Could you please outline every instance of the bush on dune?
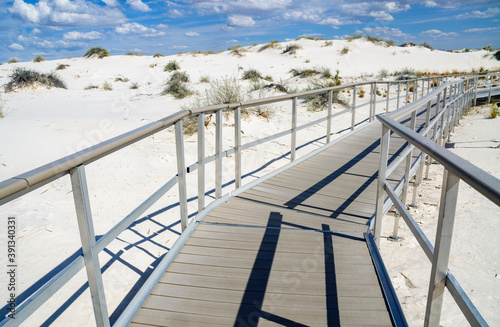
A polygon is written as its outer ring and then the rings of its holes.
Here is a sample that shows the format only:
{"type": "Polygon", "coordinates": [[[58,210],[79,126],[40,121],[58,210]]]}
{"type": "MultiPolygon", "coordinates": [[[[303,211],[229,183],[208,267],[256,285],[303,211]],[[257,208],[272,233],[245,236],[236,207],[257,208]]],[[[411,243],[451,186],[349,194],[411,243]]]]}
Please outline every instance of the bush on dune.
{"type": "Polygon", "coordinates": [[[178,61],[172,60],[165,66],[164,71],[166,71],[168,72],[180,70],[180,65],[176,62],[178,61]]]}
{"type": "Polygon", "coordinates": [[[33,62],[37,63],[46,61],[46,59],[40,55],[39,55],[35,57],[33,61],[33,62]]]}
{"type": "Polygon", "coordinates": [[[30,88],[36,88],[40,86],[43,86],[47,88],[51,88],[54,87],[67,89],[63,81],[56,74],[52,72],[48,74],[42,73],[24,68],[16,68],[14,72],[11,76],[11,80],[4,86],[6,92],[12,92],[19,89],[30,88]]]}
{"type": "Polygon", "coordinates": [[[101,47],[92,47],[85,53],[84,57],[87,58],[97,58],[102,59],[102,58],[110,56],[109,52],[105,49],[101,47]]]}
{"type": "Polygon", "coordinates": [[[192,92],[186,85],[187,82],[189,82],[189,75],[185,72],[174,72],[168,81],[166,87],[162,93],[163,96],[168,94],[172,95],[175,99],[182,99],[192,94],[192,92]]]}

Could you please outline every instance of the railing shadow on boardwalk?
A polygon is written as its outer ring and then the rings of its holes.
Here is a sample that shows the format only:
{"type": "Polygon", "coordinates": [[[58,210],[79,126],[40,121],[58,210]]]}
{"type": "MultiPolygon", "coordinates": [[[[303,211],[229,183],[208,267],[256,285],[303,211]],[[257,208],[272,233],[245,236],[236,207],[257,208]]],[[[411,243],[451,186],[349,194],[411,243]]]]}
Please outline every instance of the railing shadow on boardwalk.
{"type": "MultiPolygon", "coordinates": [[[[151,242],[157,246],[164,248],[166,252],[170,249],[153,241],[157,235],[145,236],[133,229],[133,227],[144,222],[149,221],[159,225],[162,229],[157,233],[168,231],[180,235],[180,233],[172,229],[181,223],[177,221],[167,226],[163,225],[153,218],[167,211],[179,206],[179,201],[156,211],[139,219],[127,229],[130,232],[134,233],[142,239],[129,245],[116,254],[106,249],[103,251],[111,256],[110,260],[104,264],[101,269],[102,274],[115,262],[119,262],[129,268],[132,272],[137,273],[140,277],[118,306],[110,316],[111,325],[119,316],[123,310],[150,275],[154,269],[164,256],[158,257],[148,252],[139,245],[145,242],[151,242]],[[138,248],[154,259],[145,271],[141,271],[120,257],[124,252],[134,247],[138,248]]],[[[28,299],[39,289],[59,273],[73,261],[83,254],[81,249],[75,252],[47,273],[23,292],[17,296],[17,303],[22,303],[28,299]]],[[[82,294],[88,289],[88,283],[85,283],[60,306],[41,326],[47,326],[51,324],[82,294]]],[[[260,167],[242,176],[242,178],[250,177],[263,170],[268,166],[273,163],[280,160],[289,158],[292,152],[288,151],[280,156],[272,159],[265,163],[260,167]]],[[[326,138],[326,136],[322,136],[301,145],[296,148],[299,149],[309,146],[326,138]]],[[[4,305],[0,310],[0,313],[7,315],[8,310],[8,305],[4,305]]],[[[212,198],[216,189],[211,189],[204,194],[212,198]]],[[[331,134],[331,135],[340,134],[351,130],[347,128],[331,134]]],[[[235,180],[231,180],[222,186],[227,187],[234,184],[235,180]]],[[[196,201],[197,197],[188,198],[188,202],[196,201]]],[[[368,121],[368,118],[356,124],[361,125],[368,121]]],[[[190,215],[191,218],[199,212],[195,212],[190,215]]],[[[101,236],[96,236],[97,241],[101,236]]]]}

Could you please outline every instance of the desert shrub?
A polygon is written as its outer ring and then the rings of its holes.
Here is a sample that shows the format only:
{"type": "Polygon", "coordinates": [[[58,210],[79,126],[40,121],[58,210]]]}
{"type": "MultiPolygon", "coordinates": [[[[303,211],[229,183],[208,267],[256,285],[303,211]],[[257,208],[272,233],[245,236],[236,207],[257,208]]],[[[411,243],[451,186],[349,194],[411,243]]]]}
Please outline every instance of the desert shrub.
{"type": "Polygon", "coordinates": [[[349,52],[349,48],[348,47],[344,47],[340,52],[342,55],[347,54],[349,52]]]}
{"type": "Polygon", "coordinates": [[[377,87],[376,91],[376,95],[379,96],[381,96],[381,93],[378,87],[377,87]]]}
{"type": "Polygon", "coordinates": [[[14,63],[18,63],[19,62],[17,58],[10,58],[8,62],[9,64],[14,63]]]}
{"type": "Polygon", "coordinates": [[[394,41],[392,40],[386,40],[385,43],[386,47],[390,47],[395,45],[394,41]]]}
{"type": "Polygon", "coordinates": [[[0,119],[3,118],[5,118],[5,114],[3,108],[4,110],[4,104],[0,96],[0,119]]]}
{"type": "Polygon", "coordinates": [[[244,71],[242,79],[245,80],[250,80],[255,81],[263,78],[260,72],[259,72],[255,69],[251,69],[244,71]]]}
{"type": "Polygon", "coordinates": [[[398,76],[397,79],[398,80],[404,80],[411,79],[411,77],[415,75],[415,70],[407,67],[397,72],[396,71],[394,75],[398,76]]]}
{"type": "Polygon", "coordinates": [[[419,45],[421,46],[431,50],[432,51],[434,51],[434,47],[433,47],[429,44],[426,42],[423,43],[419,45]]]}
{"type": "Polygon", "coordinates": [[[267,74],[264,78],[265,80],[269,82],[273,82],[273,80],[272,76],[268,75],[267,74]]]}
{"type": "Polygon", "coordinates": [[[139,88],[139,84],[136,82],[132,82],[134,83],[131,83],[130,89],[137,89],[139,88]]]}
{"type": "Polygon", "coordinates": [[[129,82],[129,79],[128,78],[119,76],[120,77],[115,78],[115,80],[113,81],[118,82],[125,82],[123,83],[129,82]]]}
{"type": "Polygon", "coordinates": [[[91,84],[90,84],[83,89],[85,90],[98,89],[99,87],[95,85],[91,84]]]}
{"type": "Polygon", "coordinates": [[[94,58],[96,57],[100,59],[110,56],[109,52],[105,49],[101,47],[92,47],[85,53],[84,57],[87,58],[94,58]]]}
{"type": "Polygon", "coordinates": [[[203,100],[202,99],[202,104],[206,106],[220,104],[226,104],[231,103],[240,102],[245,100],[245,95],[243,87],[239,83],[236,78],[232,77],[227,77],[225,78],[217,79],[211,82],[209,88],[205,92],[205,96],[203,100]]]}
{"type": "Polygon", "coordinates": [[[493,47],[492,44],[489,44],[483,47],[483,49],[487,51],[491,51],[489,52],[493,51],[493,47]]]}
{"type": "Polygon", "coordinates": [[[387,69],[381,69],[378,74],[379,79],[380,78],[384,78],[388,76],[389,74],[387,69]]]}
{"type": "Polygon", "coordinates": [[[365,92],[363,88],[361,87],[360,86],[358,93],[359,98],[364,98],[365,92]]]}
{"type": "Polygon", "coordinates": [[[248,50],[244,48],[239,45],[237,45],[237,46],[229,48],[228,50],[230,50],[232,55],[238,56],[239,57],[243,57],[245,52],[248,52],[248,50]]]}
{"type": "Polygon", "coordinates": [[[163,70],[168,72],[180,70],[180,65],[176,62],[178,61],[172,60],[171,62],[170,60],[164,68],[165,69],[163,70]]]}
{"type": "Polygon", "coordinates": [[[494,54],[495,59],[500,61],[500,50],[498,51],[494,54]]]}
{"type": "Polygon", "coordinates": [[[57,88],[62,88],[67,89],[63,81],[56,74],[52,72],[48,74],[42,73],[24,68],[16,68],[14,72],[10,77],[11,79],[4,87],[6,92],[11,92],[18,89],[29,88],[35,88],[41,86],[48,88],[56,87],[57,88]]]}
{"type": "Polygon", "coordinates": [[[63,70],[70,66],[71,65],[59,64],[56,68],[56,70],[63,70]]]}
{"type": "Polygon", "coordinates": [[[261,52],[267,49],[272,48],[277,48],[279,44],[280,43],[276,40],[273,40],[268,43],[262,46],[258,49],[258,52],[261,52]]]}
{"type": "Polygon", "coordinates": [[[498,116],[500,116],[500,109],[497,105],[496,103],[490,105],[490,118],[494,119],[495,118],[498,116]]]}
{"type": "Polygon", "coordinates": [[[251,86],[250,90],[252,91],[256,90],[260,90],[264,88],[266,85],[263,81],[256,79],[258,80],[251,80],[251,86]]]}
{"type": "Polygon", "coordinates": [[[349,42],[352,42],[354,40],[363,38],[362,37],[362,35],[358,33],[355,34],[351,36],[347,36],[345,39],[349,42]]]}
{"type": "Polygon", "coordinates": [[[296,44],[288,44],[283,52],[284,54],[287,53],[291,55],[296,54],[297,50],[301,49],[302,47],[300,45],[296,44]]]}
{"type": "Polygon", "coordinates": [[[371,35],[367,35],[365,36],[365,40],[366,40],[370,42],[375,44],[381,42],[385,42],[382,39],[370,36],[371,35]]]}
{"type": "Polygon", "coordinates": [[[272,83],[264,86],[263,88],[266,89],[274,89],[280,92],[285,93],[289,93],[288,88],[286,84],[286,83],[280,81],[280,83],[272,83]]]}
{"type": "Polygon", "coordinates": [[[106,81],[105,81],[102,86],[102,89],[106,91],[111,91],[113,89],[111,83],[110,83],[106,81]]]}
{"type": "Polygon", "coordinates": [[[127,51],[125,54],[125,55],[132,56],[142,56],[145,55],[137,52],[135,52],[131,51],[127,51]]]}
{"type": "Polygon", "coordinates": [[[164,55],[160,53],[156,53],[153,55],[153,59],[154,58],[164,57],[164,55]]]}
{"type": "Polygon", "coordinates": [[[303,78],[306,77],[311,77],[315,75],[320,74],[320,72],[315,69],[291,69],[290,72],[294,77],[299,76],[303,78]]]}
{"type": "Polygon", "coordinates": [[[204,75],[200,76],[200,80],[199,78],[200,83],[209,83],[210,81],[210,76],[208,75],[204,75]]]}
{"type": "Polygon", "coordinates": [[[321,77],[324,78],[332,78],[332,75],[329,68],[325,67],[323,67],[320,69],[321,73],[321,77]]]}
{"type": "Polygon", "coordinates": [[[37,63],[46,61],[46,59],[40,55],[39,55],[35,57],[33,61],[33,62],[37,63]]]}
{"type": "Polygon", "coordinates": [[[192,91],[186,86],[186,83],[189,82],[189,75],[185,72],[174,72],[171,76],[169,80],[167,81],[167,85],[162,94],[163,95],[169,94],[173,96],[173,97],[177,99],[181,99],[191,95],[192,91]]]}
{"type": "Polygon", "coordinates": [[[322,47],[326,47],[331,46],[333,45],[333,41],[325,41],[325,42],[322,46],[322,47]]]}
{"type": "MultiPolygon", "coordinates": [[[[326,108],[328,104],[328,100],[329,96],[327,92],[319,94],[304,97],[304,101],[308,104],[308,109],[312,111],[318,111],[322,110],[326,108]]],[[[341,81],[337,78],[338,79],[330,79],[326,80],[322,79],[315,79],[310,81],[307,90],[314,90],[332,87],[341,85],[341,81]]],[[[341,104],[346,105],[345,101],[341,100],[339,97],[339,91],[334,91],[333,94],[332,102],[341,104]]]]}

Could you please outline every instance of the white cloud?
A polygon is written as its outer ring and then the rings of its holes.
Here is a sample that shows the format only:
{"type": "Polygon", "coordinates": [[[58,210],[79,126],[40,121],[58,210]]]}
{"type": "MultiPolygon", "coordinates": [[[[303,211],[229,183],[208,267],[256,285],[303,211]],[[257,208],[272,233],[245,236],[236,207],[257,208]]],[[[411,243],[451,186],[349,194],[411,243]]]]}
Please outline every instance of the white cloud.
{"type": "Polygon", "coordinates": [[[255,26],[255,22],[252,18],[248,16],[238,15],[232,15],[227,18],[227,25],[230,26],[249,27],[255,26]]]}
{"type": "Polygon", "coordinates": [[[338,28],[338,26],[343,25],[360,24],[362,23],[358,20],[354,21],[346,21],[342,22],[338,19],[334,18],[327,18],[320,21],[319,20],[319,24],[326,25],[330,25],[334,28],[338,28]]]}
{"type": "Polygon", "coordinates": [[[101,0],[109,7],[118,7],[120,5],[118,1],[116,0],[101,0]]]}
{"type": "Polygon", "coordinates": [[[9,48],[13,50],[20,51],[24,50],[24,47],[21,45],[16,43],[12,43],[14,44],[9,45],[9,48]]]}
{"type": "Polygon", "coordinates": [[[87,40],[94,40],[99,39],[103,37],[103,34],[96,31],[86,32],[88,33],[83,33],[75,31],[71,31],[64,34],[63,38],[66,40],[82,40],[80,39],[87,40]]]}
{"type": "Polygon", "coordinates": [[[432,1],[425,1],[424,6],[428,8],[434,8],[438,6],[436,2],[432,1]]]}
{"type": "Polygon", "coordinates": [[[377,27],[371,27],[363,28],[361,32],[364,32],[365,34],[381,36],[397,38],[414,38],[414,37],[401,31],[401,30],[397,28],[383,27],[379,27],[381,26],[377,27]]]}
{"type": "Polygon", "coordinates": [[[301,10],[289,11],[285,12],[282,17],[286,20],[296,21],[311,22],[316,22],[320,21],[322,16],[321,15],[323,10],[322,10],[318,8],[314,8],[306,10],[301,10]]]}
{"type": "Polygon", "coordinates": [[[189,13],[184,10],[174,9],[172,9],[168,11],[168,15],[172,18],[180,18],[184,17],[188,15],[188,14],[189,13]]]}
{"type": "Polygon", "coordinates": [[[140,0],[126,0],[126,3],[131,7],[136,10],[143,12],[148,12],[153,10],[146,4],[140,0]]]}
{"type": "Polygon", "coordinates": [[[41,30],[37,29],[39,28],[34,28],[31,33],[34,34],[41,34],[42,33],[41,30]]]}
{"type": "Polygon", "coordinates": [[[395,12],[406,11],[412,8],[407,4],[402,6],[395,2],[362,2],[360,3],[344,4],[340,6],[343,12],[353,17],[360,18],[373,18],[377,21],[391,21],[395,18],[390,14],[395,12]]]}
{"type": "Polygon", "coordinates": [[[459,19],[474,18],[490,18],[496,16],[500,14],[500,8],[489,8],[483,12],[479,11],[474,11],[467,13],[457,15],[453,18],[459,19]]]}
{"type": "Polygon", "coordinates": [[[196,32],[188,32],[184,34],[187,35],[185,36],[192,37],[199,36],[200,34],[196,32]]]}
{"type": "Polygon", "coordinates": [[[238,43],[239,41],[235,39],[232,39],[225,42],[229,44],[230,43],[238,43]]]}
{"type": "Polygon", "coordinates": [[[147,37],[152,37],[161,36],[165,35],[165,32],[159,31],[155,29],[146,27],[140,24],[134,22],[132,23],[128,23],[122,24],[122,25],[115,28],[116,33],[121,34],[127,35],[131,34],[140,35],[147,37]]]}
{"type": "Polygon", "coordinates": [[[188,46],[182,45],[175,45],[171,47],[174,49],[184,49],[188,48],[188,46]]]}
{"type": "Polygon", "coordinates": [[[500,27],[490,27],[486,28],[474,28],[463,31],[469,33],[479,32],[483,32],[496,30],[500,30],[500,27]]]}
{"type": "Polygon", "coordinates": [[[34,4],[27,3],[22,0],[14,0],[13,6],[7,10],[12,17],[24,21],[52,27],[63,26],[107,26],[119,24],[125,22],[125,17],[121,11],[116,8],[103,7],[85,0],[70,1],[72,0],[40,0],[34,4]]]}
{"type": "Polygon", "coordinates": [[[420,33],[420,36],[426,37],[430,37],[435,39],[442,38],[449,38],[459,36],[459,34],[454,32],[452,32],[446,33],[436,29],[432,29],[432,30],[425,31],[420,33]]]}
{"type": "Polygon", "coordinates": [[[168,27],[168,25],[164,24],[159,24],[155,27],[158,29],[167,29],[168,27]]]}

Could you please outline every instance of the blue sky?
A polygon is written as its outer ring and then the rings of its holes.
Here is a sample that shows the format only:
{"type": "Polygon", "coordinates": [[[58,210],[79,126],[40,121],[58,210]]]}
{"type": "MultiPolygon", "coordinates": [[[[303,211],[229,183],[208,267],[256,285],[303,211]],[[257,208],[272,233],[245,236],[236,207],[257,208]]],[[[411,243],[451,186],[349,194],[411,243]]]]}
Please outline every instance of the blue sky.
{"type": "Polygon", "coordinates": [[[14,57],[23,60],[31,60],[38,54],[50,59],[82,56],[89,47],[103,46],[113,55],[123,54],[127,51],[135,51],[149,55],[159,52],[164,55],[197,50],[222,50],[235,45],[248,45],[276,40],[283,41],[304,35],[332,39],[339,39],[357,32],[395,41],[396,45],[405,42],[421,43],[426,42],[439,49],[480,48],[488,44],[500,48],[500,2],[496,1],[473,1],[433,0],[422,2],[406,1],[380,1],[368,2],[352,0],[348,1],[260,0],[186,0],[182,1],[156,0],[16,0],[12,1],[0,0],[0,42],[2,46],[0,62],[5,62],[14,57]]]}

